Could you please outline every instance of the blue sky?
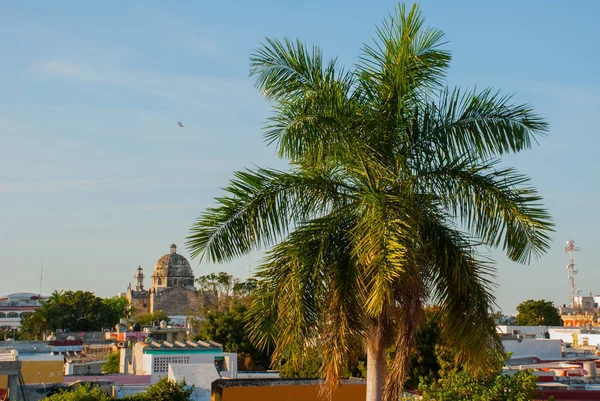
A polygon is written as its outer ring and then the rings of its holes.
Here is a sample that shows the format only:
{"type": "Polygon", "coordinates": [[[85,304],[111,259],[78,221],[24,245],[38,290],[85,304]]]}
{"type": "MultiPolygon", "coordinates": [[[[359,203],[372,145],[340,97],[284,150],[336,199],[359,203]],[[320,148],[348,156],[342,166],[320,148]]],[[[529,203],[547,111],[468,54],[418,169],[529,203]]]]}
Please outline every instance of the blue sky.
{"type": "MultiPolygon", "coordinates": [[[[373,39],[376,25],[398,4],[392,1],[258,1],[206,2],[118,1],[90,2],[54,1],[3,2],[0,6],[0,264],[0,292],[39,291],[40,259],[44,260],[44,293],[57,289],[86,289],[107,297],[124,290],[140,264],[149,277],[155,262],[174,241],[185,256],[184,239],[194,219],[213,201],[234,171],[257,165],[264,167],[285,167],[262,142],[260,127],[271,111],[248,77],[248,56],[265,37],[292,37],[321,46],[325,53],[351,68],[362,44],[373,39]],[[176,127],[180,119],[187,127],[176,127]]],[[[494,251],[498,266],[496,294],[499,306],[509,314],[521,300],[544,298],[559,304],[568,302],[569,286],[565,271],[564,242],[571,236],[582,249],[575,259],[580,271],[575,283],[584,292],[600,293],[600,254],[597,250],[600,195],[599,164],[596,154],[600,144],[596,120],[600,107],[600,87],[598,50],[600,3],[592,0],[569,3],[554,1],[515,1],[493,2],[431,0],[420,3],[428,24],[445,30],[453,56],[448,85],[492,87],[514,95],[515,101],[531,103],[550,123],[550,133],[536,148],[505,160],[531,176],[556,222],[554,241],[549,254],[528,266],[516,265],[494,251]]],[[[191,261],[197,275],[223,270],[242,277],[247,276],[248,258],[219,267],[191,261]]],[[[260,255],[251,256],[254,267],[260,255]]]]}

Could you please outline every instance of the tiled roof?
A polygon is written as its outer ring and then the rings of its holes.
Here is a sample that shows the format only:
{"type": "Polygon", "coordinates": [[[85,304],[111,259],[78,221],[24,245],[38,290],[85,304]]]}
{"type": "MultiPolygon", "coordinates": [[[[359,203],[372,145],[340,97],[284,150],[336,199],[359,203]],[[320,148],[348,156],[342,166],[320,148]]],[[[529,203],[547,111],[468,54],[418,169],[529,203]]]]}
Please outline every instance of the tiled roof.
{"type": "Polygon", "coordinates": [[[162,349],[166,350],[185,349],[209,349],[222,350],[222,345],[213,341],[195,341],[197,342],[189,341],[182,342],[180,341],[172,341],[174,342],[162,341],[161,342],[153,341],[146,343],[146,344],[149,349],[162,349]]]}

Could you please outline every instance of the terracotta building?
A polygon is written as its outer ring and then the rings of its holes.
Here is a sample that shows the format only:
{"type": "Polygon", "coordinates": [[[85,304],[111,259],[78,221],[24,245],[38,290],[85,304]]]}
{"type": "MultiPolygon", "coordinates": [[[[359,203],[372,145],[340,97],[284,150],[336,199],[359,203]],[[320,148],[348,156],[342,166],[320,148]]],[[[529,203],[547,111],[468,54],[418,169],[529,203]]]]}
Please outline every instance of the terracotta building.
{"type": "Polygon", "coordinates": [[[151,277],[151,285],[149,289],[144,288],[144,277],[143,269],[139,267],[134,275],[135,281],[135,289],[130,284],[125,295],[134,309],[134,314],[152,313],[159,310],[163,311],[169,316],[184,316],[190,311],[195,312],[204,305],[205,294],[194,287],[194,275],[188,260],[183,256],[176,253],[177,248],[175,244],[171,244],[169,253],[158,259],[151,277]]]}

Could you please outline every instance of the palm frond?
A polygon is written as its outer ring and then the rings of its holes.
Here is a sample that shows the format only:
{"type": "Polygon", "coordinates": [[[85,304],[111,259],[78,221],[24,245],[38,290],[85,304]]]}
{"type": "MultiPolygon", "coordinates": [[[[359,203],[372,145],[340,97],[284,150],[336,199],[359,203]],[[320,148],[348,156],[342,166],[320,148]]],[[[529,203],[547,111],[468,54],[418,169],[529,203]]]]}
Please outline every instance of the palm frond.
{"type": "Polygon", "coordinates": [[[342,76],[342,81],[350,83],[351,76],[337,67],[337,61],[333,59],[324,63],[322,51],[314,45],[310,51],[300,40],[293,41],[287,38],[282,41],[268,38],[250,57],[250,76],[255,77],[257,88],[262,91],[266,99],[282,101],[292,99],[296,93],[303,93],[318,91],[324,87],[330,86],[342,76]]]}
{"type": "Polygon", "coordinates": [[[526,264],[533,258],[539,257],[549,248],[551,239],[549,234],[554,227],[550,216],[541,203],[541,198],[534,187],[528,185],[530,179],[511,168],[495,169],[499,161],[493,160],[477,164],[477,160],[469,157],[460,157],[451,160],[443,161],[441,165],[421,175],[422,190],[437,193],[447,210],[459,217],[466,228],[477,235],[486,244],[495,247],[501,246],[511,259],[526,264]]]}
{"type": "Polygon", "coordinates": [[[423,28],[424,20],[416,3],[408,13],[404,5],[400,5],[395,14],[382,22],[381,27],[377,29],[377,39],[373,45],[364,45],[357,70],[363,91],[369,99],[377,101],[385,100],[385,106],[393,110],[398,110],[402,102],[418,100],[419,96],[427,94],[439,88],[442,83],[447,71],[451,57],[449,52],[440,48],[445,44],[443,31],[432,28],[423,28]]]}
{"type": "Polygon", "coordinates": [[[346,237],[347,228],[351,221],[346,213],[340,213],[313,220],[297,228],[286,240],[275,246],[259,269],[258,277],[264,279],[268,288],[266,298],[259,294],[252,307],[254,322],[250,323],[252,340],[263,346],[274,340],[276,344],[272,360],[277,364],[284,360],[294,363],[302,359],[305,347],[318,347],[324,357],[323,376],[329,385],[325,389],[330,391],[339,384],[340,376],[346,371],[348,358],[352,353],[350,343],[362,324],[361,291],[357,268],[349,258],[349,242],[346,237]],[[271,310],[264,310],[265,300],[277,311],[275,316],[271,310]]]}
{"type": "Polygon", "coordinates": [[[424,239],[428,245],[429,273],[433,300],[439,307],[443,317],[442,328],[442,335],[459,359],[475,370],[483,370],[487,367],[497,364],[504,356],[503,347],[497,334],[494,321],[491,314],[495,306],[495,302],[492,291],[494,272],[493,265],[476,256],[473,244],[458,231],[451,228],[436,218],[427,219],[427,224],[423,227],[424,239]]]}
{"type": "Polygon", "coordinates": [[[545,135],[548,125],[543,119],[536,114],[530,106],[511,103],[511,96],[506,96],[488,89],[478,92],[473,91],[464,93],[459,89],[450,90],[446,89],[441,92],[437,104],[431,104],[422,110],[423,120],[427,120],[423,131],[425,143],[443,150],[451,157],[467,154],[475,153],[484,158],[490,158],[509,152],[517,152],[530,148],[537,138],[545,135]]]}
{"type": "Polygon", "coordinates": [[[410,367],[408,362],[417,340],[417,333],[420,326],[427,289],[425,286],[427,282],[423,278],[423,273],[418,265],[412,264],[406,267],[406,272],[395,286],[395,312],[394,317],[395,339],[392,348],[392,360],[388,367],[388,372],[384,391],[385,399],[392,400],[399,399],[410,367]]]}
{"type": "Polygon", "coordinates": [[[288,232],[289,225],[302,221],[310,216],[318,215],[343,198],[343,183],[334,181],[327,172],[285,172],[261,169],[257,171],[236,172],[235,178],[225,190],[228,195],[216,199],[218,203],[217,207],[209,208],[196,222],[192,227],[186,243],[192,257],[207,257],[212,261],[220,262],[241,256],[252,249],[262,246],[268,247],[288,232]]]}

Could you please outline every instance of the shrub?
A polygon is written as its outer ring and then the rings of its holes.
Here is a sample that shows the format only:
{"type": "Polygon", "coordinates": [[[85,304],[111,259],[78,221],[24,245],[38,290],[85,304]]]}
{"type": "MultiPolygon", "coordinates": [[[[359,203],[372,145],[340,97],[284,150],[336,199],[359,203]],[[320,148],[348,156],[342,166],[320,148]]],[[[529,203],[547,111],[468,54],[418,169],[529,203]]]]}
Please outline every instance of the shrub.
{"type": "Polygon", "coordinates": [[[124,399],[128,401],[189,401],[194,388],[193,386],[187,386],[185,380],[178,382],[173,382],[163,377],[156,383],[148,388],[146,392],[136,394],[132,396],[125,397],[124,399]]]}
{"type": "Polygon", "coordinates": [[[119,373],[120,369],[120,355],[118,352],[114,352],[109,354],[107,359],[105,363],[102,365],[102,369],[103,373],[107,374],[114,373],[119,373]]]}
{"type": "Polygon", "coordinates": [[[84,385],[78,385],[74,388],[62,390],[58,393],[44,399],[46,401],[110,401],[114,399],[104,391],[103,391],[96,387],[95,388],[88,384],[84,385]]]}
{"type": "Polygon", "coordinates": [[[438,380],[433,382],[424,382],[419,386],[423,396],[422,401],[527,401],[532,400],[536,387],[537,378],[527,371],[522,371],[518,372],[512,376],[498,374],[474,376],[470,373],[464,370],[451,372],[438,380]]]}

